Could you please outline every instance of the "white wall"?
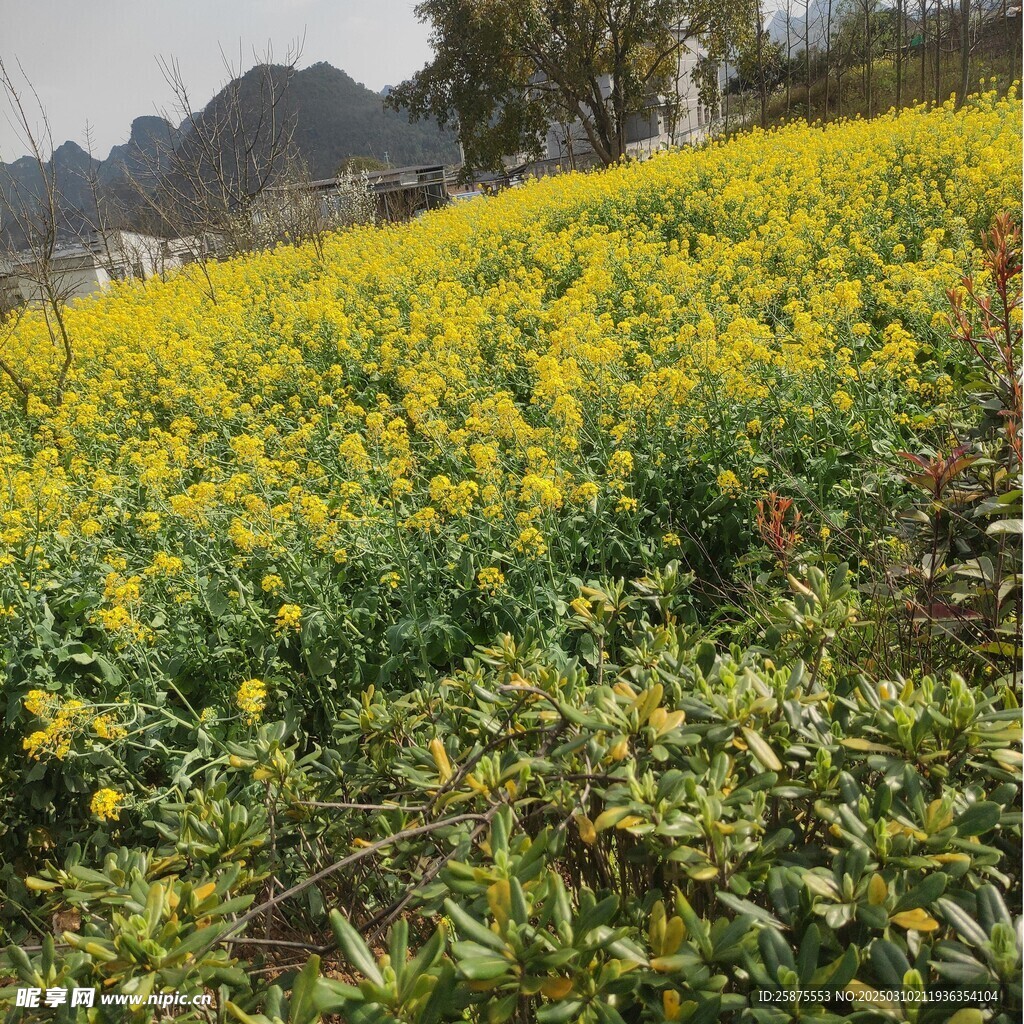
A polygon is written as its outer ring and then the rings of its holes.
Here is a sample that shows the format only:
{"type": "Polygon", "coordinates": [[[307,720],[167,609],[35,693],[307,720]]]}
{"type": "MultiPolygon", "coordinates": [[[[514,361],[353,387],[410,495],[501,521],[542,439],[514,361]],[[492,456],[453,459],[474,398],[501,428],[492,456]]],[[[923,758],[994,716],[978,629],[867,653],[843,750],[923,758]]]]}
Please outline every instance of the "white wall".
{"type": "MultiPolygon", "coordinates": [[[[80,260],[73,264],[63,267],[56,265],[54,269],[54,280],[60,297],[66,302],[87,296],[107,286],[111,280],[106,272],[100,268],[80,260]]],[[[7,279],[7,287],[21,295],[23,301],[30,303],[43,302],[43,297],[38,283],[29,276],[15,274],[7,279]]]]}
{"type": "MultiPolygon", "coordinates": [[[[59,293],[68,303],[109,287],[112,280],[145,280],[178,268],[185,262],[180,251],[175,250],[174,244],[152,236],[129,232],[111,232],[106,239],[96,238],[89,249],[81,247],[53,258],[52,269],[59,293]]],[[[0,291],[18,292],[27,303],[42,301],[40,290],[30,274],[19,274],[14,270],[0,280],[0,291]]]]}

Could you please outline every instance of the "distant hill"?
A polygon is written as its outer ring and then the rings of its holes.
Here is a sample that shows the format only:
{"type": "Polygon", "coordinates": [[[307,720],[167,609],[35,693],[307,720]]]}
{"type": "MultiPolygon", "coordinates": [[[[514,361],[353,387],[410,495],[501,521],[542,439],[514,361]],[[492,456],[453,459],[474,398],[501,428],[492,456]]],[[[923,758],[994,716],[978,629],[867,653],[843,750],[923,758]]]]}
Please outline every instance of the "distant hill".
{"type": "MultiPolygon", "coordinates": [[[[454,163],[460,158],[455,134],[441,131],[433,121],[410,122],[405,114],[384,108],[384,93],[379,94],[356,82],[344,72],[322,61],[291,75],[279,114],[294,124],[297,150],[313,177],[332,177],[346,158],[366,157],[395,166],[424,163],[454,163]]],[[[186,121],[177,127],[160,116],[144,116],[134,119],[127,142],[113,147],[105,160],[96,162],[75,142],[66,142],[54,151],[51,164],[56,170],[66,212],[64,233],[73,237],[94,215],[89,176],[93,174],[107,196],[115,197],[118,208],[127,207],[130,179],[144,183],[148,177],[169,172],[169,149],[194,145],[195,129],[186,121]]],[[[244,108],[259,111],[261,82],[266,82],[267,71],[280,83],[288,72],[282,67],[255,67],[224,87],[195,117],[196,121],[214,123],[236,89],[244,108]]],[[[9,164],[0,163],[0,193],[9,201],[20,195],[26,201],[41,191],[40,178],[35,162],[26,156],[9,164]]],[[[0,214],[0,240],[20,245],[8,219],[0,214]]],[[[146,220],[140,212],[136,218],[130,211],[121,218],[125,227],[146,220]]]]}
{"type": "Polygon", "coordinates": [[[823,50],[829,33],[836,31],[841,17],[846,16],[849,4],[844,0],[836,0],[830,5],[827,0],[810,0],[805,8],[789,10],[781,7],[768,17],[765,27],[766,33],[771,41],[794,53],[802,51],[809,45],[811,50],[823,50]]]}
{"type": "MultiPolygon", "coordinates": [[[[60,236],[70,237],[80,231],[86,218],[86,211],[92,208],[91,191],[89,184],[90,175],[100,167],[100,163],[94,159],[77,143],[69,141],[55,148],[48,164],[60,193],[59,209],[61,214],[60,236]]],[[[27,156],[6,164],[0,164],[0,240],[17,249],[26,244],[21,223],[9,217],[9,208],[19,206],[30,209],[43,197],[43,186],[35,160],[27,156]]]]}
{"type": "MultiPolygon", "coordinates": [[[[324,61],[294,73],[284,89],[287,70],[282,67],[255,67],[219,92],[197,117],[200,122],[215,117],[228,101],[229,90],[237,90],[244,108],[258,110],[268,71],[284,94],[279,116],[295,120],[295,140],[299,153],[314,178],[334,175],[344,159],[358,156],[371,157],[395,166],[422,163],[451,163],[459,159],[458,143],[452,133],[441,132],[433,122],[410,123],[406,114],[384,108],[383,97],[353,80],[349,75],[324,61]]],[[[181,127],[181,144],[186,145],[190,127],[185,123],[181,127]]]]}
{"type": "Polygon", "coordinates": [[[116,182],[128,176],[135,180],[144,179],[155,171],[167,170],[164,156],[175,143],[178,131],[168,120],[158,116],[141,116],[132,121],[130,136],[127,142],[112,148],[106,160],[100,165],[98,177],[100,181],[107,184],[116,182]]]}
{"type": "Polygon", "coordinates": [[[346,73],[326,63],[318,63],[297,73],[289,85],[288,94],[297,107],[297,141],[303,156],[314,174],[319,177],[332,175],[347,156],[371,156],[395,166],[423,163],[451,163],[459,160],[458,144],[453,133],[443,132],[432,122],[410,123],[406,114],[383,108],[383,96],[357,83],[346,73]]]}

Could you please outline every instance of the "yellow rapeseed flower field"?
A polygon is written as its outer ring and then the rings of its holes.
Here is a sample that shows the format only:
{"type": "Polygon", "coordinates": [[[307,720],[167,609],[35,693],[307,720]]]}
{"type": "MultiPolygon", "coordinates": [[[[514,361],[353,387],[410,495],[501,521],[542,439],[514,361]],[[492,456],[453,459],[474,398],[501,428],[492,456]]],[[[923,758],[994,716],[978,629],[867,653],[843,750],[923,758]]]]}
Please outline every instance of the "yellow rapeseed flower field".
{"type": "Polygon", "coordinates": [[[995,213],[1020,203],[1021,107],[1014,95],[826,127],[795,125],[592,175],[565,175],[399,226],[355,230],[330,237],[321,260],[312,246],[280,249],[180,273],[168,280],[121,286],[68,312],[76,357],[60,404],[52,396],[57,360],[41,314],[27,314],[3,350],[33,385],[26,408],[10,384],[0,387],[0,626],[22,650],[19,630],[41,622],[106,659],[79,683],[89,700],[158,692],[169,684],[230,709],[245,679],[267,680],[268,694],[299,691],[298,677],[349,687],[349,680],[424,670],[405,663],[406,641],[439,667],[512,621],[541,620],[575,594],[568,577],[679,554],[680,538],[701,533],[735,554],[754,500],[782,476],[828,481],[819,463],[830,450],[868,451],[883,436],[894,444],[941,427],[943,404],[955,393],[957,364],[947,337],[945,291],[978,263],[978,237],[995,213]]]}
{"type": "Polygon", "coordinates": [[[0,706],[11,737],[0,745],[0,973],[25,991],[216,997],[218,1014],[240,1020],[344,1020],[743,1021],[876,1011],[869,997],[903,986],[906,1002],[974,989],[955,1018],[1005,1024],[1020,1017],[1020,949],[1009,908],[1020,906],[1019,652],[1020,298],[1021,105],[1014,94],[823,127],[795,125],[593,174],[560,176],[394,227],[369,227],[112,290],[67,311],[75,357],[61,395],[57,356],[41,312],[29,312],[0,344],[31,392],[0,380],[0,706]]]}

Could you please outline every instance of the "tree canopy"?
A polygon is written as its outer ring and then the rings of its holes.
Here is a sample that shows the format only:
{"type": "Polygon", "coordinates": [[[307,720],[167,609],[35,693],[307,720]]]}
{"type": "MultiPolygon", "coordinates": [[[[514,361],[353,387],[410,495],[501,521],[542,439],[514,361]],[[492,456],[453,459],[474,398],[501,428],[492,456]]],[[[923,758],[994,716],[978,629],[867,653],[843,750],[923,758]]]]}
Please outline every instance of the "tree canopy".
{"type": "Polygon", "coordinates": [[[430,116],[459,130],[467,168],[498,169],[502,156],[518,152],[538,154],[547,124],[579,122],[599,160],[609,165],[625,153],[628,119],[655,104],[670,108],[678,102],[675,85],[680,47],[707,34],[722,18],[710,0],[423,0],[415,7],[419,19],[432,25],[433,61],[388,96],[389,105],[407,108],[414,118],[430,116]]]}

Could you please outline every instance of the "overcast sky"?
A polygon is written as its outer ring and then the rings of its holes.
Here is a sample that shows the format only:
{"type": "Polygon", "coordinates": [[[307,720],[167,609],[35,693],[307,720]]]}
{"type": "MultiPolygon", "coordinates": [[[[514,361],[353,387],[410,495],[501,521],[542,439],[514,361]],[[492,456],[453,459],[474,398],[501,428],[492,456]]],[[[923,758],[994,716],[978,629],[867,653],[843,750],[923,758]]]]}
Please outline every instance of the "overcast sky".
{"type": "MultiPolygon", "coordinates": [[[[428,27],[418,23],[412,11],[416,0],[0,0],[0,55],[13,73],[19,59],[50,117],[55,144],[71,139],[83,144],[85,123],[92,125],[95,156],[105,158],[111,146],[126,141],[132,119],[171,104],[171,98],[156,61],[160,56],[177,58],[196,105],[202,107],[226,79],[219,47],[237,64],[241,45],[246,69],[253,64],[252,48],[262,53],[270,42],[278,59],[299,36],[305,35],[300,67],[325,60],[375,91],[405,79],[429,61],[428,27]]],[[[0,160],[9,161],[25,152],[5,116],[0,117],[0,160]]]]}

